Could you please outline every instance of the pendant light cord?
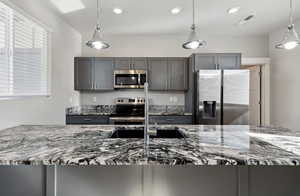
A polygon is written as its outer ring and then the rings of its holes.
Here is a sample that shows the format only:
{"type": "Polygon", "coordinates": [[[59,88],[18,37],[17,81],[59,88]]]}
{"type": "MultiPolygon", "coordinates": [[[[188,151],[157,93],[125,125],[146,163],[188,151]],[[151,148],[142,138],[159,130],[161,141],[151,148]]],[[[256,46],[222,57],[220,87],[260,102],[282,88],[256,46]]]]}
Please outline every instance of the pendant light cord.
{"type": "Polygon", "coordinates": [[[193,0],[193,25],[195,25],[195,0],[193,0]]]}
{"type": "Polygon", "coordinates": [[[193,18],[192,19],[193,23],[191,28],[194,32],[195,28],[195,0],[192,1],[193,9],[192,16],[193,18]]]}
{"type": "Polygon", "coordinates": [[[293,25],[293,0],[290,0],[290,17],[289,15],[290,19],[290,25],[293,25]]]}
{"type": "Polygon", "coordinates": [[[97,28],[100,28],[100,4],[99,6],[100,2],[99,1],[101,0],[97,0],[97,28]]]}

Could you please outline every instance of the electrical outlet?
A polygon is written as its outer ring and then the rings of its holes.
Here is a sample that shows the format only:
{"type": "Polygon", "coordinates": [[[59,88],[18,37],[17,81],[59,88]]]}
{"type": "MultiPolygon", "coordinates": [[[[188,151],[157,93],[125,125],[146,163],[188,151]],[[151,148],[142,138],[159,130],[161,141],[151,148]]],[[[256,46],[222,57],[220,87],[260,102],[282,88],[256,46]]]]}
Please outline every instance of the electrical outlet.
{"type": "Polygon", "coordinates": [[[96,103],[97,102],[97,98],[95,97],[93,97],[93,102],[96,103]]]}
{"type": "Polygon", "coordinates": [[[173,98],[173,102],[176,103],[178,102],[178,99],[175,95],[173,98]]]}

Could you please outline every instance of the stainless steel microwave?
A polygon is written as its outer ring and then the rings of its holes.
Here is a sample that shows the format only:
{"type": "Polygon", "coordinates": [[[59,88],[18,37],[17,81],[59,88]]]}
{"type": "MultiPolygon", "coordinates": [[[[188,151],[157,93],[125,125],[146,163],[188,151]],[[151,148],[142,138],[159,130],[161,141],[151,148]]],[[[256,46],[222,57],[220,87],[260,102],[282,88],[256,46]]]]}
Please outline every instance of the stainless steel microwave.
{"type": "Polygon", "coordinates": [[[147,80],[147,71],[143,70],[115,70],[114,73],[114,88],[117,89],[139,89],[144,88],[144,84],[147,80]]]}

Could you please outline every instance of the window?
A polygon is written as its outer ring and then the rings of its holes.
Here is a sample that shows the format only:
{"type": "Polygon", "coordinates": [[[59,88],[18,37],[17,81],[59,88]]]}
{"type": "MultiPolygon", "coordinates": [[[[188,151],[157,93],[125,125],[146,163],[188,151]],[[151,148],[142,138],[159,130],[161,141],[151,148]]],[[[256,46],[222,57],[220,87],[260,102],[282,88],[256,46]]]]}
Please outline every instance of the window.
{"type": "Polygon", "coordinates": [[[0,2],[0,97],[17,97],[26,96],[49,95],[49,80],[48,76],[49,68],[49,52],[48,48],[49,32],[40,25],[26,17],[17,11],[0,2]]]}

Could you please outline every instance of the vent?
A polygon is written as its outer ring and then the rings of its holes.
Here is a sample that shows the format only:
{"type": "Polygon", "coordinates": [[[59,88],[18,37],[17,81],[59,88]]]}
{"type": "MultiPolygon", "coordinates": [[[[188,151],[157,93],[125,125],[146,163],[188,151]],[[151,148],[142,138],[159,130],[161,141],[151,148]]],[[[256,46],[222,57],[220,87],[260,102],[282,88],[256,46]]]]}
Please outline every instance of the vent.
{"type": "Polygon", "coordinates": [[[256,15],[252,14],[242,19],[238,22],[238,25],[243,25],[247,23],[252,20],[255,16],[256,15]]]}

